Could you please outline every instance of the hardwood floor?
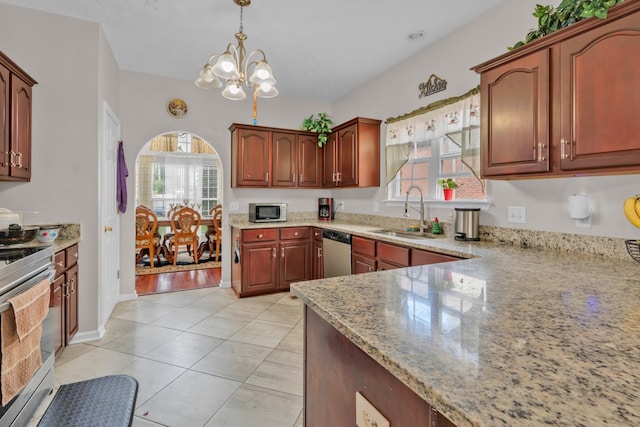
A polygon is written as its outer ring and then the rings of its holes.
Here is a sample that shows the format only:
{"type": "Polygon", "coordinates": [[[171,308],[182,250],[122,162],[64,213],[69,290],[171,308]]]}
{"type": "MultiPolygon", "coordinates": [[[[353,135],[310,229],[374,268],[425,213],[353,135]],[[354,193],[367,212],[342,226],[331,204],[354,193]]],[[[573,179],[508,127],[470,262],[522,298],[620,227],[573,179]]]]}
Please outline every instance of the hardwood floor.
{"type": "Polygon", "coordinates": [[[213,268],[209,269],[205,269],[166,273],[136,276],[135,288],[138,295],[144,295],[202,288],[213,287],[217,287],[221,280],[221,268],[213,268]]]}

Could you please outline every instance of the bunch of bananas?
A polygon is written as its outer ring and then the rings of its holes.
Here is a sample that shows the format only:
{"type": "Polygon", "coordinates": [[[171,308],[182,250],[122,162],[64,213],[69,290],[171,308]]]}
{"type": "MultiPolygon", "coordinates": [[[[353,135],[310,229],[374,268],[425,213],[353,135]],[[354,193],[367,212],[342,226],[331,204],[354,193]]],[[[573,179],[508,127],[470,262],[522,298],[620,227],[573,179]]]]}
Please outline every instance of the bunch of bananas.
{"type": "Polygon", "coordinates": [[[636,195],[626,199],[624,203],[624,211],[625,215],[630,222],[637,227],[640,228],[640,195],[636,195]]]}

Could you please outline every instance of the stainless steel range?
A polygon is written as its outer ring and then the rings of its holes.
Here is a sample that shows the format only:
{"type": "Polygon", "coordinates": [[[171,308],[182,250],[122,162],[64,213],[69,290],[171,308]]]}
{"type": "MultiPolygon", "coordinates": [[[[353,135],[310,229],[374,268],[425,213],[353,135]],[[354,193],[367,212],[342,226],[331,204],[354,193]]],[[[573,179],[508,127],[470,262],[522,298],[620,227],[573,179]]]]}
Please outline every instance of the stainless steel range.
{"type": "MultiPolygon", "coordinates": [[[[0,248],[0,312],[11,308],[8,299],[27,290],[47,278],[51,279],[55,276],[54,251],[53,246],[35,247],[5,246],[0,248]]],[[[54,325],[53,314],[50,310],[42,325],[43,329],[40,345],[43,365],[38,369],[29,382],[6,406],[0,406],[0,426],[12,426],[19,427],[26,426],[44,399],[53,390],[54,342],[54,325]]]]}

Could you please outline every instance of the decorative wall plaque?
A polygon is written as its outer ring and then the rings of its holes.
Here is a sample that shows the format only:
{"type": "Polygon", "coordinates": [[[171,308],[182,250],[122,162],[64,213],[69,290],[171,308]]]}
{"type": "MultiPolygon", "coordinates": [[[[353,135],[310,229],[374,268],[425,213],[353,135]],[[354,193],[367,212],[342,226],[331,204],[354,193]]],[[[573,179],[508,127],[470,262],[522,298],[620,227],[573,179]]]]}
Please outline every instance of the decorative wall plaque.
{"type": "Polygon", "coordinates": [[[446,90],[447,81],[440,78],[433,73],[427,80],[427,81],[419,84],[419,98],[425,97],[436,93],[442,91],[446,90]]]}
{"type": "Polygon", "coordinates": [[[168,101],[167,106],[167,110],[170,115],[175,118],[181,118],[186,115],[188,111],[188,107],[185,101],[181,99],[177,98],[173,98],[168,101]]]}

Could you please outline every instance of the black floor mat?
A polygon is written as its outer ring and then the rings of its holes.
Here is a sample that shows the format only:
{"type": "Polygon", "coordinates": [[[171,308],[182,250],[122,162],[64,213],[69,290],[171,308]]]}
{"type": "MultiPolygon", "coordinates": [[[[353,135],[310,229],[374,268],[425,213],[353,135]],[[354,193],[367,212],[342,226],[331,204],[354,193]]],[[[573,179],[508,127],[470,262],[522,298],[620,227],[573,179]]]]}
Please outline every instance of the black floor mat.
{"type": "Polygon", "coordinates": [[[69,384],[61,385],[47,410],[39,423],[37,427],[58,427],[62,426],[69,427],[126,427],[131,425],[138,388],[138,383],[134,378],[127,375],[112,375],[69,384]]]}

